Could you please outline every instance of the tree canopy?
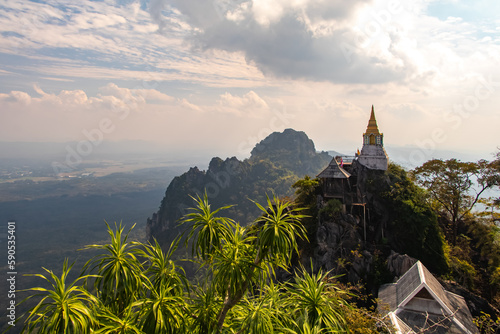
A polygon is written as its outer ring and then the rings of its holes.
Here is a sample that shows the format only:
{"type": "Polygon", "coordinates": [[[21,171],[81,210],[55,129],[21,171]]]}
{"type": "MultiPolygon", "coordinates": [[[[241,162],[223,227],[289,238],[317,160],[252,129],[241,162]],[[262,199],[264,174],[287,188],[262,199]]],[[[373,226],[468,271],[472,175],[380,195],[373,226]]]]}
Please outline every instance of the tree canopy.
{"type": "Polygon", "coordinates": [[[443,160],[435,159],[427,162],[413,171],[413,175],[417,183],[427,189],[431,200],[435,203],[437,208],[442,212],[448,220],[452,231],[452,243],[456,245],[458,225],[463,219],[473,208],[486,190],[500,184],[500,179],[498,166],[498,162],[488,162],[484,159],[477,162],[465,162],[455,159],[443,160]]]}

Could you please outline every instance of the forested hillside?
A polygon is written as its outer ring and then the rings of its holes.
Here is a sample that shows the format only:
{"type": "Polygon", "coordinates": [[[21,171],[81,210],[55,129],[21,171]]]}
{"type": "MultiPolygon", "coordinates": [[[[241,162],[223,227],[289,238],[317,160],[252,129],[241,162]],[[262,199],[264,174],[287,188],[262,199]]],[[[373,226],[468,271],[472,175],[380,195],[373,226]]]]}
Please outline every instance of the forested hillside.
{"type": "Polygon", "coordinates": [[[317,153],[314,144],[304,132],[288,129],[281,133],[273,133],[255,146],[249,159],[240,161],[234,157],[223,160],[219,158],[212,158],[207,171],[200,171],[197,167],[193,167],[187,172],[175,178],[168,187],[159,209],[147,223],[147,234],[150,240],[154,237],[163,245],[167,245],[180,231],[177,227],[179,219],[186,213],[186,209],[192,206],[193,200],[190,196],[201,195],[206,191],[212,205],[216,207],[231,205],[236,205],[227,211],[227,216],[242,222],[251,223],[260,212],[251,201],[264,202],[266,195],[293,196],[292,185],[298,180],[306,175],[316,175],[330,162],[331,158],[326,152],[317,153]]]}

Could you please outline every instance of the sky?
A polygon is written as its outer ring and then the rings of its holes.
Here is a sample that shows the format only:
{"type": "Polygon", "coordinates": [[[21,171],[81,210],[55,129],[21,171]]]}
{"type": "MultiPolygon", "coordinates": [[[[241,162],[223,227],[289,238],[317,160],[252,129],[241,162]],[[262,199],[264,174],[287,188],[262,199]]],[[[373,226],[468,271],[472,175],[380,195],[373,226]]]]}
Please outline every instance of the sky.
{"type": "Polygon", "coordinates": [[[335,150],[350,154],[360,147],[373,104],[386,147],[411,148],[407,159],[416,164],[432,157],[437,151],[474,152],[489,160],[498,151],[500,115],[500,2],[493,0],[457,1],[403,0],[156,0],[144,1],[122,0],[86,1],[54,0],[18,1],[0,0],[0,141],[47,142],[75,142],[73,151],[85,156],[104,141],[140,140],[155,143],[167,149],[210,152],[209,156],[247,156],[254,145],[272,132],[292,128],[306,133],[314,142],[318,150],[335,150]]]}

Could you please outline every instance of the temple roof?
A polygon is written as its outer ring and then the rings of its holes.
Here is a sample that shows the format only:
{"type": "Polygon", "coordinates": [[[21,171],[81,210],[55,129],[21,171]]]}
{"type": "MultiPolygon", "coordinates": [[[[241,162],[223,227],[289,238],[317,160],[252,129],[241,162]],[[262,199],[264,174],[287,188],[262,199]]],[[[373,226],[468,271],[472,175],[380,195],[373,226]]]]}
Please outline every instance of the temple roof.
{"type": "Polygon", "coordinates": [[[431,327],[433,323],[441,323],[442,326],[438,326],[432,329],[431,333],[441,334],[442,333],[478,333],[477,327],[475,327],[471,314],[463,297],[454,294],[445,290],[438,281],[419,260],[395,283],[381,286],[379,290],[379,295],[380,305],[384,305],[389,308],[383,311],[388,311],[391,320],[395,326],[399,327],[398,333],[407,333],[401,326],[402,323],[411,328],[413,332],[418,332],[423,329],[431,327]]]}
{"type": "Polygon", "coordinates": [[[365,134],[371,134],[380,135],[377,124],[374,111],[374,107],[372,104],[371,114],[369,122],[365,134]]]}
{"type": "Polygon", "coordinates": [[[350,173],[349,173],[340,166],[337,161],[336,158],[333,158],[330,163],[317,177],[322,178],[348,179],[351,175],[350,173]]]}

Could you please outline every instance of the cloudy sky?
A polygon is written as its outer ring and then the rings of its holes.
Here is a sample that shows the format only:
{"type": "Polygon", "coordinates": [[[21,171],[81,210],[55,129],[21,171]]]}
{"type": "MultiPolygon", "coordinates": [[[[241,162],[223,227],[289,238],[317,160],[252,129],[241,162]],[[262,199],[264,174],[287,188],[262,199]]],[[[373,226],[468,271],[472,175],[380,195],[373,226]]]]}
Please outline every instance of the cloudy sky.
{"type": "Polygon", "coordinates": [[[500,144],[500,3],[496,0],[422,0],[406,1],[398,0],[156,0],[144,1],[122,0],[86,1],[58,0],[14,1],[0,0],[0,141],[101,141],[141,140],[156,142],[167,148],[209,151],[216,155],[245,157],[256,142],[270,133],[288,128],[305,131],[319,149],[334,149],[350,153],[360,146],[373,103],[386,146],[422,148],[412,157],[431,156],[435,150],[477,151],[489,159],[500,144]]]}

